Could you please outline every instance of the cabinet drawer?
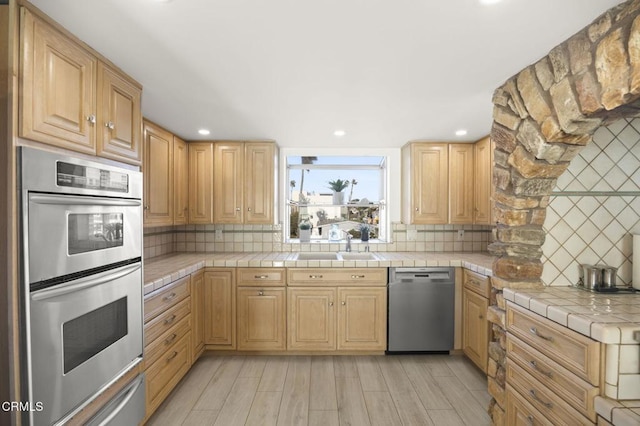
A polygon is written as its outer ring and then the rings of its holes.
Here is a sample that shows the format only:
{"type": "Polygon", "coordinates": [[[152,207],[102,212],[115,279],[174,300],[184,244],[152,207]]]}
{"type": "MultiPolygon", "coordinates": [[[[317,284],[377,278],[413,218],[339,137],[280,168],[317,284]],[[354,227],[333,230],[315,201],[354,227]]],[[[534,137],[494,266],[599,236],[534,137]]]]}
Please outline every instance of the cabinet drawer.
{"type": "Polygon", "coordinates": [[[513,362],[507,362],[506,369],[506,373],[507,383],[525,400],[546,418],[554,424],[561,425],[590,425],[594,424],[570,406],[559,396],[555,394],[523,369],[513,362]]]}
{"type": "Polygon", "coordinates": [[[184,300],[161,315],[158,316],[144,326],[144,335],[145,347],[149,345],[160,336],[181,320],[190,314],[190,298],[184,300]]]}
{"type": "Polygon", "coordinates": [[[509,360],[514,362],[545,386],[557,394],[574,408],[590,419],[595,422],[597,417],[594,405],[594,398],[599,392],[599,388],[591,385],[585,381],[578,378],[567,370],[530,346],[508,333],[506,345],[509,360]]]}
{"type": "Polygon", "coordinates": [[[147,416],[150,416],[153,411],[157,408],[189,369],[191,365],[190,342],[190,333],[187,333],[184,337],[167,350],[158,360],[146,369],[146,388],[147,416]]]}
{"type": "Polygon", "coordinates": [[[176,342],[182,339],[189,332],[191,327],[190,318],[187,316],[174,323],[172,327],[167,330],[162,334],[148,344],[145,348],[144,357],[145,365],[151,365],[170,347],[176,342]]]}
{"type": "Polygon", "coordinates": [[[334,286],[341,285],[356,286],[360,285],[369,286],[386,286],[387,280],[387,268],[339,268],[335,269],[327,268],[290,268],[288,271],[288,284],[299,286],[334,286]]]}
{"type": "Polygon", "coordinates": [[[506,424],[510,426],[529,426],[536,425],[553,426],[553,424],[548,420],[536,409],[530,404],[519,394],[508,385],[507,384],[506,395],[506,424]]]}
{"type": "Polygon", "coordinates": [[[284,268],[237,268],[237,286],[284,286],[286,281],[286,274],[284,268]]]}
{"type": "Polygon", "coordinates": [[[600,343],[553,322],[521,307],[508,302],[506,317],[507,330],[519,338],[573,373],[595,386],[599,385],[600,343]]]}
{"type": "Polygon", "coordinates": [[[490,281],[490,277],[489,277],[464,269],[464,280],[463,278],[464,287],[484,297],[489,298],[491,289],[490,281]]]}
{"type": "Polygon", "coordinates": [[[145,298],[144,305],[144,321],[147,322],[176,304],[186,297],[190,295],[190,276],[187,276],[170,284],[157,292],[153,292],[145,298]]]}

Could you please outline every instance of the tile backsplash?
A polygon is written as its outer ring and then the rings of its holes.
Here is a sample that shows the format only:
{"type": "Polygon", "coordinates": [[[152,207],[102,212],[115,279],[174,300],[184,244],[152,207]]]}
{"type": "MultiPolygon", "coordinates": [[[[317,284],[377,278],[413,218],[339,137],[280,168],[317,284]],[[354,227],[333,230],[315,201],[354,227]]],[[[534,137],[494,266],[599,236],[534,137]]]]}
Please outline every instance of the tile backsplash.
{"type": "Polygon", "coordinates": [[[544,228],[547,234],[543,249],[544,270],[542,280],[546,285],[564,285],[577,283],[581,264],[606,264],[618,268],[618,285],[631,285],[632,233],[640,233],[640,118],[626,120],[622,119],[606,127],[599,128],[594,135],[593,139],[571,163],[566,172],[558,179],[556,187],[551,197],[544,228]]]}
{"type": "MultiPolygon", "coordinates": [[[[181,225],[172,227],[146,228],[144,232],[144,256],[146,260],[162,255],[174,252],[282,252],[305,251],[336,251],[344,249],[345,243],[328,243],[327,241],[306,243],[283,242],[282,225],[181,225]]],[[[392,226],[392,242],[370,242],[371,251],[391,252],[396,251],[447,252],[486,252],[491,236],[491,226],[477,225],[406,225],[395,222],[392,226]]],[[[353,242],[352,247],[353,251],[363,251],[363,243],[353,242]]]]}

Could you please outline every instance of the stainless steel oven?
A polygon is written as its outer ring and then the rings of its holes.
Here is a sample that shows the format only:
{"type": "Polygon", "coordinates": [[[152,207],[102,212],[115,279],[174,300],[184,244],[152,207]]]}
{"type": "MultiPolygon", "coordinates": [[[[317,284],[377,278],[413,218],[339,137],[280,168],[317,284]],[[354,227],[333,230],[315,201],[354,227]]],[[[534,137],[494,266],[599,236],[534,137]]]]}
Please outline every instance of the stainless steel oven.
{"type": "MultiPolygon", "coordinates": [[[[24,267],[25,339],[29,401],[41,404],[42,410],[30,412],[30,424],[54,424],[67,418],[87,404],[111,382],[141,360],[143,344],[142,297],[142,185],[140,172],[28,148],[20,148],[21,172],[22,222],[24,267]]],[[[140,405],[132,411],[144,414],[144,405],[138,397],[125,400],[140,405]]]]}

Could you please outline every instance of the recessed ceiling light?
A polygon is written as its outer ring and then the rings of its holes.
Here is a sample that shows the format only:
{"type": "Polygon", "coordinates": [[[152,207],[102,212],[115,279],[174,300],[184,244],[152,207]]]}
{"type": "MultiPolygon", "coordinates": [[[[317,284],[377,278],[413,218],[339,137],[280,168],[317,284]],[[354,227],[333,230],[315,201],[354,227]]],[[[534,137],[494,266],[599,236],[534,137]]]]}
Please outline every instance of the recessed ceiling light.
{"type": "Polygon", "coordinates": [[[206,129],[202,129],[198,130],[198,132],[200,135],[205,135],[205,136],[210,134],[210,131],[206,129]]]}
{"type": "Polygon", "coordinates": [[[336,137],[341,137],[347,134],[346,133],[344,130],[337,130],[333,132],[336,137]]]}
{"type": "Polygon", "coordinates": [[[463,136],[467,135],[467,130],[461,129],[459,131],[458,129],[455,133],[456,136],[463,136]]]}
{"type": "Polygon", "coordinates": [[[485,5],[489,5],[496,4],[502,1],[503,0],[479,0],[480,3],[485,5]]]}

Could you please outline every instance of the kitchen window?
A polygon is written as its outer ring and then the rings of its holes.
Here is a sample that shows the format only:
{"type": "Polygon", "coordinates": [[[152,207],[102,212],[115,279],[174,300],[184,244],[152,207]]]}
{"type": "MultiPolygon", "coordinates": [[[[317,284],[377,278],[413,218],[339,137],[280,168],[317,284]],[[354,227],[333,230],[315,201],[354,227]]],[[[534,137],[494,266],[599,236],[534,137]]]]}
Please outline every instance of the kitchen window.
{"type": "Polygon", "coordinates": [[[285,204],[285,230],[286,239],[293,242],[320,241],[328,241],[330,233],[338,235],[343,241],[349,233],[355,241],[362,240],[362,224],[369,225],[369,239],[375,241],[387,241],[386,203],[387,159],[383,156],[286,156],[287,194],[285,204]]]}

